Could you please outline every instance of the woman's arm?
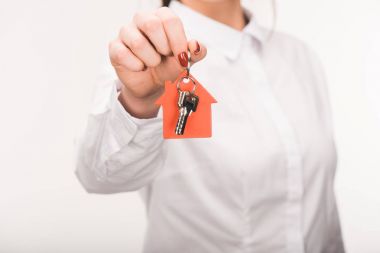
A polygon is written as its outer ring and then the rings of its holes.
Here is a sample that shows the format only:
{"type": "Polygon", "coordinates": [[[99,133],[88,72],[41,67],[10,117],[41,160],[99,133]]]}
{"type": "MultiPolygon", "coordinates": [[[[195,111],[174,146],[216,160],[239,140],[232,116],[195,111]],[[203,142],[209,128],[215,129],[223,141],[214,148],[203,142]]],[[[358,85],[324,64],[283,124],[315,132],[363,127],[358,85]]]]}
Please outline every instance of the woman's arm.
{"type": "Polygon", "coordinates": [[[82,185],[88,192],[95,193],[112,193],[136,190],[144,186],[151,181],[162,166],[164,157],[163,152],[162,124],[160,115],[150,119],[139,119],[132,116],[127,112],[118,100],[119,93],[116,88],[119,84],[117,79],[110,77],[108,81],[100,81],[99,87],[96,92],[95,107],[89,115],[88,119],[87,126],[80,142],[79,147],[76,168],[76,174],[82,185]]]}
{"type": "Polygon", "coordinates": [[[157,114],[159,107],[153,103],[162,93],[165,80],[174,80],[188,64],[188,50],[190,51],[192,63],[202,60],[206,54],[206,48],[195,40],[187,41],[181,19],[165,6],[153,12],[136,14],[131,23],[121,28],[118,37],[110,43],[109,48],[110,61],[113,67],[113,75],[107,75],[106,79],[99,82],[99,88],[97,92],[99,98],[95,103],[97,109],[89,115],[87,127],[79,146],[76,174],[87,191],[95,193],[111,193],[136,190],[145,186],[153,179],[163,165],[164,157],[164,148],[162,133],[162,119],[157,114]]]}

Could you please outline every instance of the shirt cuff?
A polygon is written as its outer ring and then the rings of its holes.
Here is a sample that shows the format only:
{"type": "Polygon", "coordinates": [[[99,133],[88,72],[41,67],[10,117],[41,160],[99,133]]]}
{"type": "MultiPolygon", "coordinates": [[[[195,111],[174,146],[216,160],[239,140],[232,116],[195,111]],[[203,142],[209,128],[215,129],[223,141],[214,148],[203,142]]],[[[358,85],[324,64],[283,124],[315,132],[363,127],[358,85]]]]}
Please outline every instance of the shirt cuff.
{"type": "Polygon", "coordinates": [[[162,134],[162,112],[161,107],[157,116],[153,118],[145,119],[140,119],[133,116],[127,111],[125,109],[118,99],[120,92],[117,88],[117,86],[114,86],[113,95],[112,93],[110,108],[111,112],[110,117],[110,122],[119,145],[123,146],[128,144],[133,139],[138,142],[144,139],[150,138],[156,135],[162,134]]]}

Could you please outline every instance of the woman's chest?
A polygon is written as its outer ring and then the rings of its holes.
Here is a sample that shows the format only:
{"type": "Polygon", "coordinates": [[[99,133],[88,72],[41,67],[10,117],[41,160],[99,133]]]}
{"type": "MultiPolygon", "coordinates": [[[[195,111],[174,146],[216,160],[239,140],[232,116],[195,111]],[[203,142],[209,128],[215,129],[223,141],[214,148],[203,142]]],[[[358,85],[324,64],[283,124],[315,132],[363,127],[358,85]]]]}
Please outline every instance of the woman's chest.
{"type": "Polygon", "coordinates": [[[200,68],[196,69],[194,75],[216,99],[217,103],[212,105],[212,137],[205,139],[172,140],[168,142],[167,164],[166,168],[169,172],[186,169],[203,171],[206,166],[210,176],[216,173],[221,173],[230,179],[241,177],[242,173],[253,178],[259,178],[266,174],[283,176],[290,155],[298,155],[308,166],[303,168],[306,174],[316,166],[325,165],[329,168],[335,167],[335,152],[331,138],[325,129],[317,107],[318,94],[313,95],[312,90],[305,88],[312,85],[312,80],[299,80],[294,74],[283,69],[275,78],[269,78],[259,61],[253,61],[251,67],[241,63],[232,64],[225,62],[215,61],[210,63],[208,69],[200,68]]]}

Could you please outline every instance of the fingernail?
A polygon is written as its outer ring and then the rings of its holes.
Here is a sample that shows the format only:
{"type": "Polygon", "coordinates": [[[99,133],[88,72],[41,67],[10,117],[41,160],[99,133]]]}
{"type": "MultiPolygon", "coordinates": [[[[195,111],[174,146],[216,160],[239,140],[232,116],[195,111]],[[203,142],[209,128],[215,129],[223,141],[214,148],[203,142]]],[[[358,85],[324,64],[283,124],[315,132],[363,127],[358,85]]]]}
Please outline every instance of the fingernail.
{"type": "Polygon", "coordinates": [[[198,55],[200,53],[201,49],[200,44],[199,45],[198,41],[196,41],[196,48],[194,52],[195,55],[198,55]]]}
{"type": "Polygon", "coordinates": [[[178,55],[178,59],[181,65],[185,68],[188,66],[188,56],[186,52],[183,52],[178,55]]]}

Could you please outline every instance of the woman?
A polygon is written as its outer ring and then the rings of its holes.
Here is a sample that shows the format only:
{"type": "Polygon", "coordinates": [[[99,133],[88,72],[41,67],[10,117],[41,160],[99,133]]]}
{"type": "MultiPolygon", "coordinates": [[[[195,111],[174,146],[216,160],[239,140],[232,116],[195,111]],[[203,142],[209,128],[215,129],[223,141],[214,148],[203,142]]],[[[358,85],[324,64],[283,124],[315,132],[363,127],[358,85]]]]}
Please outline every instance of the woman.
{"type": "Polygon", "coordinates": [[[336,161],[328,96],[322,70],[314,55],[299,41],[289,36],[275,32],[269,37],[269,32],[258,25],[253,16],[242,7],[239,0],[171,1],[169,8],[161,8],[153,12],[136,14],[132,22],[121,29],[118,38],[110,43],[109,54],[116,75],[110,75],[104,85],[95,109],[91,114],[78,157],[77,176],[89,193],[113,193],[139,190],[144,198],[148,212],[148,224],[144,252],[176,253],[181,252],[293,252],[344,252],[333,187],[336,161]],[[154,103],[162,93],[164,80],[174,80],[188,63],[187,50],[191,52],[192,73],[219,102],[213,106],[213,137],[204,139],[162,140],[162,113],[154,103]]]}

